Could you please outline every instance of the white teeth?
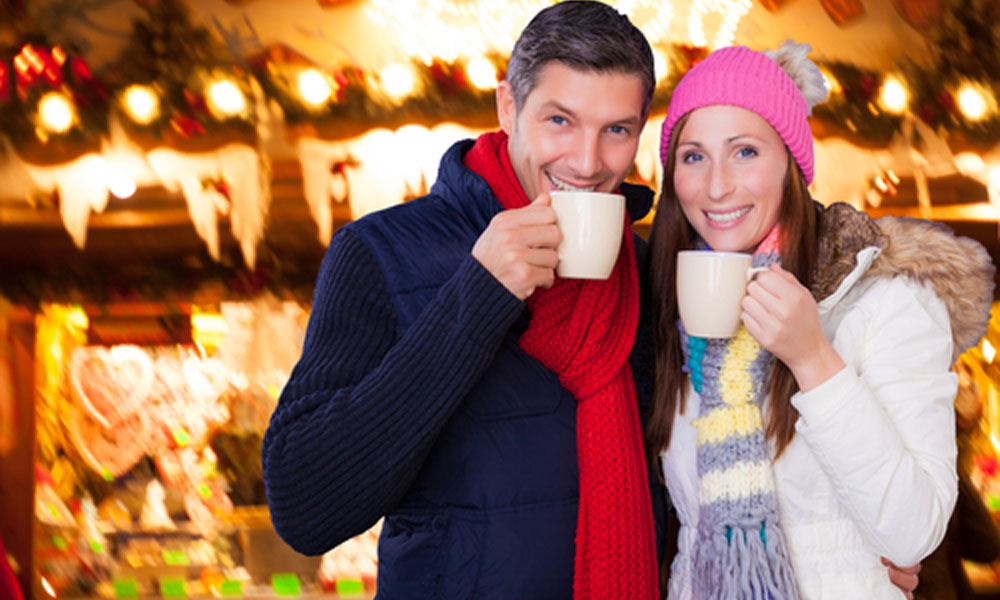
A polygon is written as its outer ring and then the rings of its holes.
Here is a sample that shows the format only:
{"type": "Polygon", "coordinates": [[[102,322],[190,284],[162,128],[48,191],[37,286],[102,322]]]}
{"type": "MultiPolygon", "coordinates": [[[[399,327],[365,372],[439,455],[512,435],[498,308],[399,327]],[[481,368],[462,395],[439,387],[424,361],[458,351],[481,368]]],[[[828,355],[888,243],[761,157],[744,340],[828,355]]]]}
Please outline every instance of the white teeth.
{"type": "Polygon", "coordinates": [[[551,175],[547,175],[549,179],[557,189],[564,191],[593,191],[598,186],[594,185],[583,187],[574,186],[570,184],[558,179],[551,175]]]}
{"type": "Polygon", "coordinates": [[[710,221],[720,223],[729,222],[739,218],[748,213],[751,209],[751,207],[745,207],[743,208],[734,210],[729,212],[721,213],[706,212],[706,216],[710,221]]]}

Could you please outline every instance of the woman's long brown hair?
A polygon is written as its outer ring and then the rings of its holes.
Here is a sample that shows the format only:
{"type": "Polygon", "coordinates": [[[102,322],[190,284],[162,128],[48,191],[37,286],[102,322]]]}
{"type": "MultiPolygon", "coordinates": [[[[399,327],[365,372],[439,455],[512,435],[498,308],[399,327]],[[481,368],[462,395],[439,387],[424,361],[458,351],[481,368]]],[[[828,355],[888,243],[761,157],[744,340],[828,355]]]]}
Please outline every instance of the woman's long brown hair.
{"type": "MultiPolygon", "coordinates": [[[[686,219],[676,198],[673,179],[679,136],[689,118],[686,114],[674,126],[666,157],[661,194],[651,229],[646,266],[652,317],[656,343],[656,362],[652,409],[645,436],[649,457],[654,458],[669,447],[673,421],[679,409],[683,412],[688,376],[681,370],[684,362],[678,326],[678,312],[675,282],[677,253],[681,250],[694,248],[697,235],[686,219]]],[[[778,217],[781,228],[780,251],[782,268],[794,274],[807,289],[812,282],[817,252],[817,213],[800,169],[789,151],[782,203],[778,217]]],[[[790,398],[799,389],[791,372],[781,361],[775,360],[772,366],[767,383],[769,401],[765,433],[776,447],[776,457],[780,455],[794,436],[798,411],[790,404],[790,398]]]]}

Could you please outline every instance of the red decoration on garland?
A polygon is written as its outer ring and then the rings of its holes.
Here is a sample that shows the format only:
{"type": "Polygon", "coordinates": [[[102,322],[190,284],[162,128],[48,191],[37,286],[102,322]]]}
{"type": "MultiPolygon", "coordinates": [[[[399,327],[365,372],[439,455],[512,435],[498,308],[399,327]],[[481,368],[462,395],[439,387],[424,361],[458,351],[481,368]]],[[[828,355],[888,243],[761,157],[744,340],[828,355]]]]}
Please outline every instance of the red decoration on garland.
{"type": "Polygon", "coordinates": [[[17,73],[17,86],[22,96],[26,90],[42,79],[53,87],[59,87],[62,83],[62,77],[61,62],[55,58],[59,56],[65,59],[65,55],[57,47],[53,50],[59,50],[54,56],[53,52],[43,47],[30,44],[25,44],[14,58],[14,63],[17,73]]]}
{"type": "Polygon", "coordinates": [[[843,26],[863,16],[865,11],[863,6],[859,0],[819,0],[831,19],[839,26],[843,26]]]}
{"type": "Polygon", "coordinates": [[[11,72],[6,63],[0,61],[0,102],[5,102],[9,100],[11,95],[11,91],[10,78],[11,72]]]}
{"type": "Polygon", "coordinates": [[[196,135],[200,135],[205,133],[205,128],[199,121],[189,116],[183,115],[175,115],[170,121],[171,127],[179,134],[185,138],[190,138],[196,135]]]}

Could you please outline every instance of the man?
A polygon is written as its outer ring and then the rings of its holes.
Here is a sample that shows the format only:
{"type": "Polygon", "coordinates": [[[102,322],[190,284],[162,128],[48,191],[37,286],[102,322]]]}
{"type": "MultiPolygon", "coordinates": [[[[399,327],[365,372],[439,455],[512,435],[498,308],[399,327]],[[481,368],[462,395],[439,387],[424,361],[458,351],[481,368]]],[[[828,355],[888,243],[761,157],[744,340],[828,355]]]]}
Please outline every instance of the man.
{"type": "Polygon", "coordinates": [[[554,272],[559,234],[546,192],[557,189],[622,190],[632,219],[641,218],[651,206],[652,191],[622,183],[632,165],[655,85],[651,49],[639,30],[613,9],[599,2],[563,2],[541,11],[521,34],[497,93],[501,131],[454,145],[443,158],[437,182],[426,197],[374,214],[341,228],[333,238],[318,278],[303,354],[283,392],[264,440],[263,463],[272,520],[281,536],[300,553],[320,554],[385,517],[379,547],[379,598],[559,598],[584,597],[656,598],[656,556],[651,504],[663,513],[663,487],[648,475],[642,453],[637,407],[646,405],[651,384],[651,339],[647,324],[639,327],[636,258],[630,231],[615,272],[607,282],[557,281],[554,272]],[[596,338],[574,324],[575,346],[561,337],[562,321],[545,333],[536,326],[554,322],[565,304],[576,324],[598,320],[612,329],[596,338]],[[584,430],[578,427],[578,405],[593,408],[584,430]],[[560,363],[546,342],[558,352],[570,346],[578,350],[560,363]],[[542,341],[526,352],[524,337],[542,341]],[[582,432],[594,443],[577,446],[582,432]],[[630,357],[639,383],[632,380],[630,357]]]}
{"type": "Polygon", "coordinates": [[[652,191],[622,182],[633,163],[655,86],[650,45],[628,19],[599,2],[565,1],[540,11],[521,34],[496,94],[501,131],[457,143],[442,158],[438,179],[427,196],[363,218],[337,231],[320,270],[303,354],[281,396],[264,440],[263,465],[273,526],[299,552],[318,555],[385,517],[379,545],[378,598],[654,598],[663,527],[653,528],[651,514],[662,524],[665,505],[662,484],[644,465],[638,414],[646,409],[652,384],[652,336],[646,317],[640,318],[636,265],[645,245],[623,224],[623,250],[608,282],[556,279],[558,232],[547,192],[579,188],[623,192],[632,221],[650,210],[652,191]]]}

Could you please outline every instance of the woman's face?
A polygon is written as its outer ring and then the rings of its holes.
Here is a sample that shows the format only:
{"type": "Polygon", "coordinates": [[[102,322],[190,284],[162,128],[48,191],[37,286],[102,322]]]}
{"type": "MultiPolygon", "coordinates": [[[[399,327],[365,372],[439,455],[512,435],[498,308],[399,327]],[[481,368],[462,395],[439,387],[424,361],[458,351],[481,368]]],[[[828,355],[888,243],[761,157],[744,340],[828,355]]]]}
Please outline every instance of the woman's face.
{"type": "Polygon", "coordinates": [[[714,105],[697,109],[691,112],[681,132],[676,151],[676,162],[673,175],[674,189],[686,218],[703,240],[715,251],[751,252],[776,224],[783,196],[784,183],[788,162],[788,152],[782,139],[767,121],[750,110],[728,105],[714,105]]]}

